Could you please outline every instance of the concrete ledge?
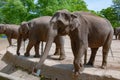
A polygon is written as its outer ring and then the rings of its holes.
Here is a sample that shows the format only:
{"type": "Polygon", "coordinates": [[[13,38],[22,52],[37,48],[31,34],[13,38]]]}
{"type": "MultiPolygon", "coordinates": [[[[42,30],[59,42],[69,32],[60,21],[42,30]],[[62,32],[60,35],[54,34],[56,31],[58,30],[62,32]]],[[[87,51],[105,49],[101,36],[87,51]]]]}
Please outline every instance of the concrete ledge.
{"type": "Polygon", "coordinates": [[[30,72],[32,72],[30,71],[34,68],[32,67],[37,63],[32,61],[31,61],[27,59],[24,57],[19,56],[15,55],[14,55],[9,51],[7,51],[3,57],[2,60],[6,62],[8,64],[10,64],[14,66],[20,67],[30,72]]]}
{"type": "Polygon", "coordinates": [[[23,79],[13,76],[3,73],[0,72],[0,80],[25,80],[23,79]]]}
{"type": "MultiPolygon", "coordinates": [[[[50,58],[48,58],[45,62],[41,69],[41,74],[48,78],[51,78],[51,80],[120,80],[120,71],[107,69],[106,70],[98,68],[97,66],[97,68],[93,67],[85,67],[85,69],[82,74],[77,77],[74,76],[73,71],[73,67],[72,60],[68,58],[68,59],[62,61],[54,60],[50,58]]],[[[22,56],[18,56],[15,54],[16,50],[15,52],[13,48],[10,48],[5,54],[2,59],[4,61],[8,64],[13,64],[11,65],[17,66],[30,72],[31,72],[32,69],[35,64],[36,66],[36,64],[39,60],[39,58],[35,59],[37,58],[27,58],[22,56]]],[[[55,58],[57,57],[52,57],[55,58]]]]}

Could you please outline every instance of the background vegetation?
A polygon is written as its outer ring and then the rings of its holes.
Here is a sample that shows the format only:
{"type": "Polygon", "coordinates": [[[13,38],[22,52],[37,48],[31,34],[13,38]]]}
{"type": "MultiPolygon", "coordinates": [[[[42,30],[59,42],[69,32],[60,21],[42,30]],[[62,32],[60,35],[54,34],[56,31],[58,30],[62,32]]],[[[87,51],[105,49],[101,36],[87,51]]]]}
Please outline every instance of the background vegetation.
{"type": "Polygon", "coordinates": [[[86,4],[84,0],[0,0],[0,23],[13,24],[19,24],[23,21],[27,21],[40,16],[50,15],[51,16],[58,10],[63,9],[67,9],[72,12],[75,11],[89,11],[93,13],[106,18],[112,23],[113,27],[117,27],[120,26],[120,0],[111,0],[113,1],[113,5],[110,5],[112,6],[105,9],[100,10],[102,11],[97,12],[89,10],[88,9],[86,4]]]}

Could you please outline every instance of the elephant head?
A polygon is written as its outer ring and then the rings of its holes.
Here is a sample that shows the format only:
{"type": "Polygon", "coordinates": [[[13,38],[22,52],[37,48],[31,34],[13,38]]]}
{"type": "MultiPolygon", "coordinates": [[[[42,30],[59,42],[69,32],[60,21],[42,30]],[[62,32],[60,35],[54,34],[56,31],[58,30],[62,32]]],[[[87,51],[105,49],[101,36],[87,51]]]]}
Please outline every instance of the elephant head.
{"type": "Polygon", "coordinates": [[[59,35],[64,36],[62,35],[67,35],[72,31],[74,31],[77,27],[78,29],[78,27],[80,24],[80,22],[77,15],[71,13],[66,10],[62,10],[60,11],[59,11],[55,13],[50,21],[50,28],[47,41],[44,52],[44,54],[41,58],[40,61],[36,67],[37,69],[40,68],[46,58],[48,54],[53,41],[56,36],[59,35]]]}
{"type": "Polygon", "coordinates": [[[19,35],[20,33],[22,37],[24,41],[25,40],[28,38],[29,32],[30,27],[28,22],[22,22],[19,29],[19,35]]]}
{"type": "Polygon", "coordinates": [[[31,22],[22,22],[20,25],[19,30],[19,34],[17,42],[17,55],[20,55],[19,51],[21,44],[22,40],[26,41],[25,40],[29,37],[30,26],[31,28],[30,23],[31,22]]]}
{"type": "Polygon", "coordinates": [[[63,10],[56,12],[52,18],[50,22],[51,26],[52,28],[53,26],[53,31],[56,27],[57,28],[58,34],[59,35],[65,35],[69,34],[70,31],[72,31],[77,28],[80,24],[80,22],[78,18],[77,19],[77,15],[71,13],[66,10],[63,10]]]}
{"type": "Polygon", "coordinates": [[[5,28],[4,24],[0,24],[0,34],[4,34],[6,30],[6,26],[5,28]]]}

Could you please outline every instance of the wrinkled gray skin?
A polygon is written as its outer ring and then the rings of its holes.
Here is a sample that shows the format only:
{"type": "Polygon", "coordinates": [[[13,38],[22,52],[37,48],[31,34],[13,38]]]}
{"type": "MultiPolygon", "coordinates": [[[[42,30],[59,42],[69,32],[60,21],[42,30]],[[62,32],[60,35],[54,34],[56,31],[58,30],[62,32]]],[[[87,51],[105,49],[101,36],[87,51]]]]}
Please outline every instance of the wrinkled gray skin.
{"type": "MultiPolygon", "coordinates": [[[[51,18],[50,16],[43,16],[45,17],[36,18],[28,22],[23,22],[20,27],[19,30],[19,34],[20,34],[18,39],[17,46],[17,55],[20,55],[19,50],[21,45],[21,41],[22,39],[25,40],[28,38],[29,40],[29,42],[27,46],[25,54],[24,54],[26,57],[30,55],[30,51],[33,46],[34,46],[35,50],[35,54],[34,57],[40,57],[39,52],[39,45],[41,41],[42,41],[46,42],[48,34],[48,30],[50,29],[49,22],[51,18]]],[[[60,60],[65,59],[64,43],[64,37],[62,36],[56,36],[54,39],[54,41],[56,45],[56,50],[54,54],[55,55],[60,54],[60,58],[59,58],[60,60]]]]}
{"type": "Polygon", "coordinates": [[[73,62],[75,70],[75,74],[77,75],[78,74],[83,70],[83,66],[82,59],[83,55],[87,53],[87,48],[90,47],[91,49],[91,56],[89,62],[86,64],[93,66],[95,58],[96,53],[99,47],[103,46],[102,53],[103,55],[102,66],[100,67],[105,68],[106,68],[107,62],[108,53],[111,43],[113,35],[113,29],[109,21],[105,19],[91,14],[92,13],[82,12],[77,12],[71,13],[65,10],[61,10],[61,11],[56,12],[50,21],[51,27],[50,32],[49,30],[49,35],[48,40],[45,47],[44,54],[40,60],[38,64],[37,66],[36,64],[36,69],[42,68],[41,67],[41,66],[46,58],[48,53],[49,53],[50,48],[53,41],[56,35],[69,35],[71,41],[71,45],[74,57],[74,61],[73,62]]]}
{"type": "Polygon", "coordinates": [[[114,34],[116,39],[120,39],[120,27],[116,27],[115,29],[114,27],[114,34]]]}
{"type": "Polygon", "coordinates": [[[18,30],[19,26],[18,25],[10,24],[0,24],[0,34],[5,34],[7,37],[9,44],[10,47],[12,44],[12,39],[17,39],[18,37],[18,30]]]}

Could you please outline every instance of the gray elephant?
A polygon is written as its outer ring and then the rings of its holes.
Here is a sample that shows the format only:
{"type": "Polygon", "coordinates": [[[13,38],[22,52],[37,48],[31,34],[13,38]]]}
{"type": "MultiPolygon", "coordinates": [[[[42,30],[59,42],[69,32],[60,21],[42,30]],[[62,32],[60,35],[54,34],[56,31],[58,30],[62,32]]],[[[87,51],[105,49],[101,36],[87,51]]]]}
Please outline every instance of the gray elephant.
{"type": "Polygon", "coordinates": [[[19,26],[18,25],[10,24],[0,24],[0,34],[5,34],[7,37],[9,44],[10,47],[12,44],[12,39],[17,39],[18,37],[18,30],[19,26]]]}
{"type": "Polygon", "coordinates": [[[77,75],[78,74],[84,69],[83,65],[82,60],[83,55],[87,53],[87,48],[90,47],[91,49],[91,56],[89,62],[86,64],[93,66],[95,58],[96,53],[99,47],[103,47],[102,51],[103,57],[102,66],[100,67],[105,68],[106,68],[107,62],[108,52],[111,45],[111,43],[113,36],[113,29],[109,21],[103,18],[99,17],[87,12],[78,12],[70,13],[69,11],[65,10],[61,10],[55,13],[50,21],[51,29],[50,28],[48,39],[45,48],[44,53],[39,62],[35,67],[35,69],[40,69],[49,52],[51,45],[55,37],[55,36],[60,35],[69,35],[71,42],[72,51],[74,56],[74,60],[73,62],[75,70],[75,74],[77,75]]]}
{"type": "MultiPolygon", "coordinates": [[[[30,53],[29,53],[32,47],[34,46],[35,48],[35,53],[34,57],[40,57],[39,52],[39,43],[42,41],[46,42],[47,40],[47,36],[49,36],[48,32],[50,28],[50,26],[49,22],[51,18],[50,16],[43,16],[45,17],[36,18],[32,20],[27,22],[23,22],[20,27],[19,30],[19,35],[20,33],[17,43],[17,55],[20,55],[19,50],[21,45],[21,41],[22,39],[26,40],[28,37],[29,41],[29,42],[27,46],[25,54],[24,54],[26,57],[30,55],[30,53]]],[[[56,36],[54,39],[54,41],[56,45],[56,50],[54,54],[55,55],[60,54],[59,60],[60,58],[60,60],[65,59],[64,43],[64,37],[62,36],[56,36]]]]}
{"type": "Polygon", "coordinates": [[[114,27],[114,34],[116,39],[120,39],[120,27],[116,27],[115,29],[114,27]]]}

